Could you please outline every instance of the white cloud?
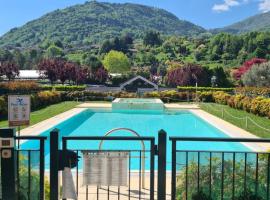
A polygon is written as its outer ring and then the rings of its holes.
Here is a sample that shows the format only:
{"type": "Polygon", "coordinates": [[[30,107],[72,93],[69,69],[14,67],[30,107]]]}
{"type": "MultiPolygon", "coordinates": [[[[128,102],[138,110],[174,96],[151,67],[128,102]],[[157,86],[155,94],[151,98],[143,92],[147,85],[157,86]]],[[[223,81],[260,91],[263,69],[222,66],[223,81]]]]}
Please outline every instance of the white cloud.
{"type": "Polygon", "coordinates": [[[224,2],[220,4],[215,4],[212,8],[213,11],[220,12],[224,12],[230,10],[231,7],[238,6],[243,3],[246,3],[250,0],[242,0],[241,2],[238,0],[224,0],[224,2]]]}
{"type": "Polygon", "coordinates": [[[259,10],[265,13],[266,12],[270,11],[270,0],[261,0],[261,2],[259,4],[259,10]]]}

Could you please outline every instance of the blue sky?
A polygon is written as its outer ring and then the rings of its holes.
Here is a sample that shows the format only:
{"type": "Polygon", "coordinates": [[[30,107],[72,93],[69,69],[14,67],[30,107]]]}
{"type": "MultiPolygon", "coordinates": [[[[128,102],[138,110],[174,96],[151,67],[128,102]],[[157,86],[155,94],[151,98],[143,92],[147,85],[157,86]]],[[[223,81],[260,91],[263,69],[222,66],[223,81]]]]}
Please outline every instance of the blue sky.
{"type": "MultiPolygon", "coordinates": [[[[128,2],[143,4],[165,9],[173,13],[181,19],[184,19],[206,28],[216,28],[225,26],[259,13],[270,11],[270,0],[102,0],[102,1],[123,3],[128,2]]],[[[0,0],[0,36],[12,28],[20,26],[31,20],[35,19],[51,11],[80,3],[84,3],[86,0],[0,0]]]]}

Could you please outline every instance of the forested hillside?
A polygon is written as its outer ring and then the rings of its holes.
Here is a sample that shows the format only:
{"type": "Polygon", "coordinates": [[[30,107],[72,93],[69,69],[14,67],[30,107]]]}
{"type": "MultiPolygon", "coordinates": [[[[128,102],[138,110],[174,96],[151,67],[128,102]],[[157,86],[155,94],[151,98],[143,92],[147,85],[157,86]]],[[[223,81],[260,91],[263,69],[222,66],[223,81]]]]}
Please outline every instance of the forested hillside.
{"type": "Polygon", "coordinates": [[[237,34],[245,33],[253,31],[270,31],[270,12],[266,12],[268,13],[264,13],[253,16],[248,18],[244,20],[231,25],[225,27],[220,29],[216,29],[212,31],[215,33],[216,32],[225,32],[237,34]]]}
{"type": "Polygon", "coordinates": [[[95,44],[108,39],[127,33],[132,34],[134,38],[140,38],[142,34],[147,31],[152,30],[158,31],[162,34],[177,35],[184,35],[188,36],[195,35],[206,31],[204,29],[189,22],[180,20],[174,15],[164,10],[146,6],[128,3],[122,4],[101,3],[92,1],[81,5],[77,5],[49,13],[38,19],[29,22],[21,27],[13,29],[0,38],[0,46],[20,46],[29,48],[30,47],[43,45],[44,42],[60,40],[65,45],[69,45],[78,46],[82,45],[95,44]]]}

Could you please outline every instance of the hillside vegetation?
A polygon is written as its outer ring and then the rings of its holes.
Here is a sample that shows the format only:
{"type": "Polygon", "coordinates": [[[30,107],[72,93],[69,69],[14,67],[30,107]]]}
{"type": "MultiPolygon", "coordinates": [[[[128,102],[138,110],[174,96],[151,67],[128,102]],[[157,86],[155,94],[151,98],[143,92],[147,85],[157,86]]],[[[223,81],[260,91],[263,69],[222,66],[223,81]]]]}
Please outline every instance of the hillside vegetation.
{"type": "Polygon", "coordinates": [[[229,26],[227,26],[223,28],[214,30],[213,32],[225,32],[237,34],[245,33],[253,31],[269,31],[270,29],[270,12],[266,12],[268,13],[264,13],[253,16],[248,18],[244,20],[233,24],[229,26]]]}
{"type": "Polygon", "coordinates": [[[94,44],[116,36],[120,36],[125,33],[130,33],[136,38],[140,37],[145,32],[151,30],[159,31],[161,34],[178,35],[185,35],[189,36],[205,32],[204,29],[189,22],[180,20],[174,15],[164,10],[146,6],[128,3],[124,4],[117,4],[93,2],[86,2],[85,4],[72,6],[65,9],[59,10],[49,13],[38,19],[29,22],[22,27],[13,29],[0,38],[0,46],[14,46],[31,47],[43,44],[46,40],[52,41],[61,40],[65,45],[72,44],[70,45],[94,44]]]}

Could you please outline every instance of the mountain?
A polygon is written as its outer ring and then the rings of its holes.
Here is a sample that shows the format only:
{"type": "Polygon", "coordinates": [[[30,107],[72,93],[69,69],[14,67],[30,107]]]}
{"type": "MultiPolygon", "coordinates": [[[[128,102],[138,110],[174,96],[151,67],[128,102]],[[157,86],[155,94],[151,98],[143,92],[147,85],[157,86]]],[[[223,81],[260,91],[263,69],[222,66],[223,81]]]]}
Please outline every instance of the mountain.
{"type": "Polygon", "coordinates": [[[59,40],[67,44],[77,45],[97,43],[125,33],[129,33],[133,34],[135,38],[140,36],[149,30],[156,30],[163,34],[173,35],[173,34],[189,36],[199,34],[205,32],[203,28],[195,25],[187,21],[181,20],[171,13],[162,9],[135,4],[127,3],[123,4],[111,3],[104,3],[92,1],[82,4],[73,6],[63,9],[54,11],[47,14],[38,19],[29,22],[21,27],[12,29],[1,37],[0,38],[0,46],[15,46],[30,47],[42,44],[46,40],[52,41],[59,40]]]}
{"type": "Polygon", "coordinates": [[[237,34],[249,32],[254,31],[270,31],[270,12],[266,12],[268,13],[264,13],[253,16],[248,18],[244,20],[226,27],[220,29],[216,29],[212,31],[214,32],[225,32],[237,34]]]}

